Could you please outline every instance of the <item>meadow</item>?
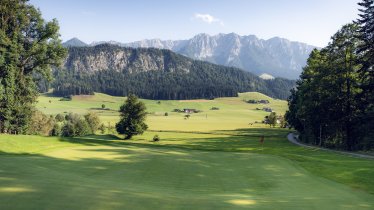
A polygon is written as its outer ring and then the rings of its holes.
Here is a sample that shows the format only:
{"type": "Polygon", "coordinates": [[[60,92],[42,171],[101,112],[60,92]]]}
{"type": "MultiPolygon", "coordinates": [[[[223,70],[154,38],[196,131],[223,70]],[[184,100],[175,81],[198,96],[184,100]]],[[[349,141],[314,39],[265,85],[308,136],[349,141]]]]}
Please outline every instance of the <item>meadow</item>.
{"type": "MultiPolygon", "coordinates": [[[[165,101],[142,100],[146,104],[149,114],[147,118],[149,129],[145,134],[125,141],[120,136],[111,134],[96,135],[74,138],[0,135],[0,209],[374,209],[374,160],[346,156],[337,153],[299,147],[288,142],[286,136],[291,130],[271,127],[260,123],[268,113],[257,108],[270,107],[279,114],[284,113],[288,104],[284,101],[275,100],[258,93],[243,93],[234,98],[220,98],[213,100],[165,101]],[[188,120],[184,118],[185,113],[176,113],[171,110],[186,108],[197,109],[203,111],[192,115],[188,120]],[[251,99],[257,100],[264,99],[269,100],[270,104],[249,104],[244,101],[251,99]],[[158,143],[151,141],[154,135],[159,135],[161,139],[158,143]],[[258,143],[261,135],[265,136],[264,144],[258,143]],[[220,110],[210,110],[217,106],[220,110]]],[[[94,96],[75,96],[72,101],[63,101],[47,94],[39,97],[37,108],[48,114],[53,114],[73,112],[83,114],[89,111],[97,112],[104,123],[114,125],[118,118],[118,109],[125,98],[98,94],[94,96]],[[107,109],[101,109],[103,103],[107,109]]]]}

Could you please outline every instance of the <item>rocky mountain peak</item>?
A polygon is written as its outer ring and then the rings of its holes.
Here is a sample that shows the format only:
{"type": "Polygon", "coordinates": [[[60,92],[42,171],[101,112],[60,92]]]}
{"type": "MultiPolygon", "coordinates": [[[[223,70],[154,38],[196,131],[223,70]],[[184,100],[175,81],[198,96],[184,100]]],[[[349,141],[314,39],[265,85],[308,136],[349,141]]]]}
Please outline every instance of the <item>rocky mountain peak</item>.
{"type": "Polygon", "coordinates": [[[65,47],[82,47],[87,46],[89,45],[75,37],[67,41],[62,44],[65,47]]]}
{"type": "Polygon", "coordinates": [[[217,64],[236,67],[240,68],[258,75],[264,74],[269,74],[278,77],[284,77],[290,79],[297,79],[306,63],[306,61],[310,53],[315,47],[304,43],[291,41],[280,37],[274,37],[268,40],[260,39],[254,35],[241,36],[235,33],[211,35],[205,33],[201,33],[188,40],[171,40],[149,39],[127,43],[112,43],[121,46],[139,48],[151,48],[168,49],[191,58],[211,62],[217,64]]]}

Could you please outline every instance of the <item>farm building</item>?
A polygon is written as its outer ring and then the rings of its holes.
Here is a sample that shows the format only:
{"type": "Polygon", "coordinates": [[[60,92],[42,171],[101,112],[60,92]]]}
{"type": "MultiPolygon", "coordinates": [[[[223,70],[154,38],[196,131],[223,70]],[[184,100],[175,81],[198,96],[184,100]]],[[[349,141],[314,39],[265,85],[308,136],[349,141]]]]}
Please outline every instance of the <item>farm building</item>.
{"type": "Polygon", "coordinates": [[[258,103],[265,104],[269,104],[270,103],[269,100],[261,100],[259,101],[258,102],[258,103]]]}
{"type": "Polygon", "coordinates": [[[273,110],[272,109],[268,107],[265,107],[261,110],[268,112],[273,112],[273,110]]]}
{"type": "Polygon", "coordinates": [[[197,113],[198,111],[199,110],[186,108],[182,110],[184,111],[182,112],[187,113],[197,113]]]}

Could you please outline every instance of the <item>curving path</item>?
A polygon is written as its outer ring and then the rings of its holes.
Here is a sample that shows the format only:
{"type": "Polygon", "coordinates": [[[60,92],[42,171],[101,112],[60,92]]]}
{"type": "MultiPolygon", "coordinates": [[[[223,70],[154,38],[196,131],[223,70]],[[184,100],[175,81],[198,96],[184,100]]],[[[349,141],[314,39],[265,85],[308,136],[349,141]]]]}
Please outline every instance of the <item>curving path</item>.
{"type": "Polygon", "coordinates": [[[324,148],[321,147],[304,144],[297,141],[297,136],[293,133],[289,133],[287,136],[288,140],[292,143],[297,145],[300,146],[308,148],[318,149],[326,151],[329,151],[342,154],[345,155],[347,155],[355,157],[371,159],[374,159],[374,156],[372,155],[361,154],[352,152],[341,151],[324,148]]]}

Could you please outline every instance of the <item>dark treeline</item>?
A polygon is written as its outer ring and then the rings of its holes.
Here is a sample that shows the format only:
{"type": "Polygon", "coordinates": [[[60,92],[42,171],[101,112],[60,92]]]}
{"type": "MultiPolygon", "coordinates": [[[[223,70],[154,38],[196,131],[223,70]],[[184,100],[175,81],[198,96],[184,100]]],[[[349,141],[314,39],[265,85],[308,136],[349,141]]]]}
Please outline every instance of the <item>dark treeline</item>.
{"type": "Polygon", "coordinates": [[[93,94],[93,92],[100,92],[117,96],[126,96],[132,93],[142,98],[153,99],[185,99],[208,98],[237,96],[237,92],[257,91],[275,98],[286,99],[289,95],[289,90],[296,85],[294,81],[279,78],[272,80],[263,80],[255,75],[236,68],[222,66],[200,61],[195,61],[167,50],[151,49],[132,49],[109,45],[102,45],[95,47],[77,47],[69,49],[69,58],[64,69],[55,70],[54,75],[55,80],[52,85],[55,95],[60,96],[87,94],[93,94]],[[95,54],[111,52],[117,50],[130,51],[133,64],[129,64],[125,69],[118,70],[108,69],[89,71],[75,70],[71,64],[77,55],[83,60],[88,56],[95,54]],[[137,66],[138,55],[144,53],[152,57],[156,60],[167,59],[164,65],[161,69],[144,71],[141,66],[137,66]]]}
{"type": "Polygon", "coordinates": [[[373,71],[374,57],[374,4],[372,0],[365,0],[359,5],[362,6],[360,18],[358,21],[344,26],[332,37],[332,42],[326,47],[320,50],[314,50],[311,54],[300,78],[297,82],[297,86],[289,99],[289,110],[286,115],[288,122],[300,132],[302,141],[326,147],[347,149],[348,150],[357,150],[361,149],[368,150],[374,148],[374,75],[373,71]]]}

